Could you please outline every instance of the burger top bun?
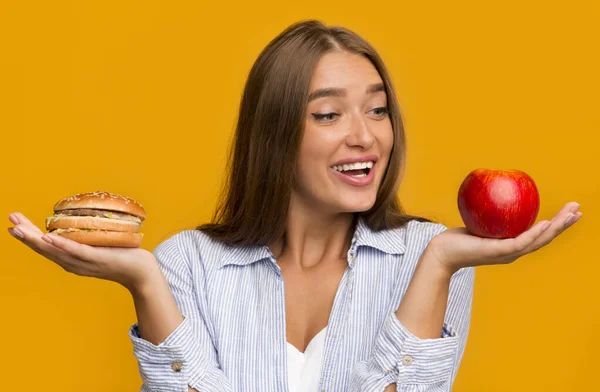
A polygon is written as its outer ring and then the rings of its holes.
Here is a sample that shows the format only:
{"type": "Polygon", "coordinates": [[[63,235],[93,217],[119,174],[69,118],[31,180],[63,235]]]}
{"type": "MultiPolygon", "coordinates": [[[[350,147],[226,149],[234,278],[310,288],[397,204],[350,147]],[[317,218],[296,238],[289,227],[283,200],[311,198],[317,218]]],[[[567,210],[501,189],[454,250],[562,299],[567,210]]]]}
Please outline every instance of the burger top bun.
{"type": "Polygon", "coordinates": [[[146,219],[146,213],[142,205],[135,200],[124,196],[105,192],[96,191],[96,192],[81,193],[61,199],[57,202],[53,208],[54,212],[58,212],[69,209],[98,209],[122,212],[128,214],[138,217],[142,221],[146,219]]]}

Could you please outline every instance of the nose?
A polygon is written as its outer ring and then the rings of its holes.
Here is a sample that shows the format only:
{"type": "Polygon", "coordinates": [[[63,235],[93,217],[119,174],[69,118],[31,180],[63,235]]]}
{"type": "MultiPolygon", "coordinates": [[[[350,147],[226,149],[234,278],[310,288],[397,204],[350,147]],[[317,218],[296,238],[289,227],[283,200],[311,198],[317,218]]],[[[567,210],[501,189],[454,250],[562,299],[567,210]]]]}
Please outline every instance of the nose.
{"type": "Polygon", "coordinates": [[[352,120],[350,125],[350,129],[346,139],[346,143],[347,143],[349,147],[354,147],[358,146],[367,149],[371,147],[375,139],[371,130],[369,126],[368,120],[360,114],[355,114],[357,115],[352,116],[352,120]]]}

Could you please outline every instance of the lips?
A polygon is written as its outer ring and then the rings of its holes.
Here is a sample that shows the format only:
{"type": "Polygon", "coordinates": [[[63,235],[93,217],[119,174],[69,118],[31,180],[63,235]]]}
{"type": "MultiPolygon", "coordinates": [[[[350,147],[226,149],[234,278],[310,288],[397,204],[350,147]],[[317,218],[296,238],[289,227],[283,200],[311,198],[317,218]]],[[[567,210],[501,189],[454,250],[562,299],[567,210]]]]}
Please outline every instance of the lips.
{"type": "Polygon", "coordinates": [[[376,162],[373,166],[369,171],[367,175],[363,177],[355,177],[351,175],[340,172],[329,167],[329,169],[337,178],[346,183],[353,186],[358,187],[364,187],[369,185],[374,181],[376,162]]]}

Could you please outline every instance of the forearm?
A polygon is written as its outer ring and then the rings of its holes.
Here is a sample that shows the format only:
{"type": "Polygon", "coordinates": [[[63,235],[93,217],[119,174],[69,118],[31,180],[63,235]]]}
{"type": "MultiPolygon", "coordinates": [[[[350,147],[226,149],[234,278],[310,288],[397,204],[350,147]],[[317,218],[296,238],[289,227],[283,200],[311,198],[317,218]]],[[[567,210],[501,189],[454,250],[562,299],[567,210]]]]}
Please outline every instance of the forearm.
{"type": "Polygon", "coordinates": [[[443,325],[449,293],[450,281],[452,274],[444,269],[426,249],[423,253],[416,267],[413,277],[396,313],[398,320],[412,333],[419,338],[440,338],[443,325]]]}
{"type": "Polygon", "coordinates": [[[153,272],[153,276],[145,286],[132,291],[132,295],[137,316],[139,333],[142,338],[156,345],[164,341],[183,321],[183,317],[174,299],[164,275],[158,270],[153,272]]]}
{"type": "MultiPolygon", "coordinates": [[[[147,286],[139,289],[132,293],[134,303],[138,322],[138,329],[141,337],[146,340],[156,345],[164,341],[183,321],[183,317],[174,299],[167,282],[163,274],[156,271],[155,276],[147,286]]],[[[198,391],[188,386],[188,392],[200,392],[198,391]]]]}
{"type": "Polygon", "coordinates": [[[351,391],[374,390],[388,392],[420,391],[425,392],[451,389],[462,355],[467,336],[474,275],[472,269],[462,269],[455,272],[447,270],[430,252],[435,249],[426,247],[417,263],[409,284],[396,311],[386,316],[370,357],[358,363],[354,368],[351,379],[351,391]]]}
{"type": "MultiPolygon", "coordinates": [[[[426,250],[419,260],[411,281],[396,313],[398,320],[412,333],[419,338],[440,338],[448,299],[451,274],[445,272],[426,250]]],[[[396,384],[389,384],[383,392],[397,392],[396,384]]]]}
{"type": "MultiPolygon", "coordinates": [[[[194,274],[191,261],[186,258],[187,254],[182,247],[186,246],[189,233],[184,231],[172,237],[158,246],[153,253],[156,258],[156,268],[145,269],[146,274],[143,285],[139,284],[130,289],[135,306],[137,321],[129,331],[143,384],[148,391],[229,392],[233,391],[232,383],[220,368],[218,356],[213,343],[213,338],[205,321],[204,307],[206,299],[202,290],[204,277],[194,274]]],[[[198,273],[204,272],[198,268],[198,273]]]]}

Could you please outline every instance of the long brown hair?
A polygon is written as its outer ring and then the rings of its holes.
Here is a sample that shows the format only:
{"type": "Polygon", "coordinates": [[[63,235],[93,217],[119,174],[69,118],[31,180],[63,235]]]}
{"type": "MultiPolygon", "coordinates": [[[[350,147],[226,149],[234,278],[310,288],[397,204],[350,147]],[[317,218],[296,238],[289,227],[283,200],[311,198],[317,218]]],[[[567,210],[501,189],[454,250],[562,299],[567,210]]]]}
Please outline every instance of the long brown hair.
{"type": "Polygon", "coordinates": [[[405,135],[399,106],[389,74],[382,60],[374,48],[359,35],[343,27],[328,27],[316,20],[307,20],[291,25],[269,43],[261,53],[251,69],[243,92],[233,146],[229,153],[226,176],[219,204],[215,212],[212,222],[196,227],[210,236],[228,244],[251,245],[268,245],[280,238],[284,233],[291,193],[296,184],[296,163],[302,136],[311,79],[318,60],[327,52],[339,50],[364,56],[372,62],[382,78],[388,99],[388,107],[394,134],[394,142],[387,169],[374,205],[370,210],[359,213],[369,227],[375,230],[401,227],[411,220],[431,221],[425,218],[405,214],[396,195],[405,169],[405,135]]]}

